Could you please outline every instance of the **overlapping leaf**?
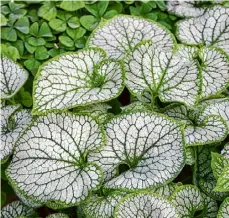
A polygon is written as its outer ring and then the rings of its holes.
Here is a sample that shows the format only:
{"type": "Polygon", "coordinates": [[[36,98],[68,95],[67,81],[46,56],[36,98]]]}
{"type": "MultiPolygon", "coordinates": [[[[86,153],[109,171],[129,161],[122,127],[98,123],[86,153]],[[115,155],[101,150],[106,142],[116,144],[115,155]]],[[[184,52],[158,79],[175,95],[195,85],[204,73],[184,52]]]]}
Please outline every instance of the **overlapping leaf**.
{"type": "Polygon", "coordinates": [[[180,218],[179,214],[174,206],[167,200],[161,197],[154,194],[144,193],[145,192],[141,193],[133,194],[129,195],[120,202],[116,208],[115,213],[115,218],[137,218],[135,217],[142,218],[146,217],[163,218],[180,218]]]}
{"type": "Polygon", "coordinates": [[[227,158],[228,160],[229,158],[229,143],[228,143],[226,144],[225,144],[224,148],[221,152],[221,154],[227,158]]]}
{"type": "Polygon", "coordinates": [[[69,113],[56,114],[51,113],[47,115],[38,117],[20,139],[17,144],[13,158],[7,170],[7,176],[13,185],[27,196],[32,198],[38,202],[45,203],[54,201],[59,204],[65,206],[76,204],[85,199],[90,191],[97,188],[100,184],[103,176],[100,169],[94,164],[86,162],[86,157],[88,153],[101,147],[104,142],[104,136],[102,128],[89,116],[79,116],[69,113]]]}
{"type": "Polygon", "coordinates": [[[150,189],[150,193],[151,192],[155,193],[166,198],[169,198],[173,193],[176,189],[177,188],[181,185],[183,184],[179,183],[176,183],[170,182],[172,183],[166,184],[166,185],[155,188],[150,189]]]}
{"type": "Polygon", "coordinates": [[[13,218],[20,217],[33,218],[36,214],[34,210],[33,209],[26,206],[22,204],[23,203],[19,201],[15,201],[2,208],[1,213],[1,218],[13,218]]]}
{"type": "Polygon", "coordinates": [[[157,23],[145,19],[133,17],[125,15],[119,15],[105,22],[100,24],[95,30],[90,37],[88,42],[88,46],[96,46],[101,48],[105,50],[110,58],[116,58],[121,59],[130,51],[134,48],[136,44],[144,40],[152,40],[155,46],[159,47],[163,50],[169,50],[173,48],[175,39],[171,33],[163,27],[157,23]]]}
{"type": "Polygon", "coordinates": [[[198,94],[200,90],[200,73],[198,67],[197,62],[194,58],[195,51],[192,47],[179,46],[178,51],[173,52],[172,50],[168,51],[164,51],[157,47],[151,41],[146,41],[139,44],[134,48],[133,52],[130,52],[125,59],[126,71],[126,77],[127,79],[126,84],[129,89],[134,95],[141,96],[146,91],[150,92],[153,98],[159,96],[162,101],[168,102],[175,101],[182,102],[190,106],[194,105],[198,99],[198,94]]]}
{"type": "Polygon", "coordinates": [[[106,144],[99,152],[89,155],[88,159],[101,167],[104,172],[105,180],[108,182],[104,184],[106,188],[125,189],[144,189],[153,186],[164,184],[173,179],[180,171],[184,165],[184,153],[182,131],[181,125],[159,114],[147,112],[133,112],[129,114],[124,114],[109,121],[104,128],[106,128],[107,140],[106,144]],[[116,171],[122,163],[130,169],[117,176],[116,171]]]}
{"type": "Polygon", "coordinates": [[[182,42],[186,44],[197,45],[213,45],[222,49],[229,55],[229,36],[228,38],[229,31],[229,8],[216,5],[218,6],[208,8],[205,13],[201,16],[194,18],[190,18],[186,20],[183,20],[178,23],[178,27],[177,36],[182,42]]]}
{"type": "Polygon", "coordinates": [[[201,217],[206,217],[204,218],[211,217],[216,217],[217,211],[217,202],[213,200],[205,195],[201,193],[197,187],[192,185],[185,185],[176,189],[174,193],[171,195],[170,200],[179,212],[182,218],[189,218],[194,216],[195,212],[202,210],[201,217]]]}
{"type": "Polygon", "coordinates": [[[83,206],[84,213],[85,213],[88,218],[113,218],[113,215],[115,207],[120,200],[126,195],[126,193],[116,192],[111,192],[113,193],[109,193],[109,195],[105,197],[92,196],[87,200],[83,206]]]}
{"type": "Polygon", "coordinates": [[[185,17],[197,17],[203,14],[205,10],[206,9],[197,6],[196,3],[197,1],[192,0],[186,1],[179,1],[168,0],[166,6],[167,4],[167,10],[171,13],[173,13],[178,16],[185,17]]]}
{"type": "Polygon", "coordinates": [[[216,186],[214,190],[216,191],[223,192],[229,192],[229,164],[227,164],[223,169],[223,170],[218,179],[217,178],[217,182],[216,186]]]}
{"type": "Polygon", "coordinates": [[[217,217],[218,218],[227,218],[229,215],[229,198],[226,198],[221,205],[219,209],[219,211],[217,217]]]}
{"type": "Polygon", "coordinates": [[[16,105],[11,105],[13,106],[6,106],[2,108],[1,109],[1,149],[0,160],[2,161],[7,158],[10,154],[12,154],[13,149],[16,142],[23,132],[31,122],[32,121],[32,117],[30,111],[25,109],[17,111],[18,110],[20,106],[16,105]]]}
{"type": "Polygon", "coordinates": [[[0,70],[1,78],[1,89],[0,87],[1,93],[1,98],[4,99],[8,99],[15,95],[24,84],[28,78],[28,74],[26,70],[25,70],[19,65],[10,59],[4,56],[2,57],[1,58],[0,70]]]}
{"type": "MultiPolygon", "coordinates": [[[[203,76],[202,83],[202,91],[200,97],[203,98],[210,97],[218,94],[222,92],[229,84],[229,60],[226,54],[219,49],[212,47],[206,47],[208,48],[204,48],[200,49],[199,53],[199,57],[202,63],[201,64],[202,78],[203,76]]],[[[229,17],[228,15],[228,19],[229,21],[229,17]]],[[[229,27],[229,23],[228,21],[228,25],[229,27]]],[[[229,34],[229,30],[228,28],[228,32],[229,34]]]]}
{"type": "Polygon", "coordinates": [[[101,49],[95,48],[81,51],[74,53],[65,54],[50,60],[41,66],[36,78],[34,88],[34,102],[33,113],[44,113],[45,111],[56,110],[64,110],[78,106],[106,101],[116,97],[121,93],[124,85],[124,73],[122,64],[118,61],[112,60],[105,60],[105,53],[101,49]]]}

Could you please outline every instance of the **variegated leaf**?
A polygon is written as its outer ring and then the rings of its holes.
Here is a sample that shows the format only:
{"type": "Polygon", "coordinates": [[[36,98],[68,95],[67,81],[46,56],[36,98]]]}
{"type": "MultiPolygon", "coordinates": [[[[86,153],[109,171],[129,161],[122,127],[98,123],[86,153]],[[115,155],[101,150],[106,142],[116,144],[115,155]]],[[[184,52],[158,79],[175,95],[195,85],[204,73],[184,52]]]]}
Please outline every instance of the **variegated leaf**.
{"type": "Polygon", "coordinates": [[[217,218],[228,218],[229,216],[229,198],[226,198],[221,205],[218,212],[217,218]]]}
{"type": "Polygon", "coordinates": [[[8,178],[13,186],[28,197],[32,198],[36,201],[43,203],[54,202],[64,207],[77,204],[86,198],[91,190],[97,189],[100,185],[103,178],[101,170],[94,163],[87,162],[86,158],[87,154],[100,148],[104,143],[104,134],[102,129],[95,120],[88,116],[78,116],[71,113],[66,113],[58,114],[50,113],[50,114],[38,117],[28,129],[24,135],[20,139],[17,144],[13,158],[6,172],[8,178]]]}
{"type": "Polygon", "coordinates": [[[130,190],[143,189],[150,187],[164,184],[176,177],[183,167],[184,165],[184,154],[182,130],[181,124],[177,123],[173,120],[159,114],[148,112],[133,112],[129,114],[124,114],[110,120],[105,127],[106,128],[107,140],[106,145],[98,152],[89,155],[88,160],[97,164],[101,167],[104,172],[105,181],[107,181],[104,186],[107,188],[120,189],[126,189],[130,190]],[[124,163],[130,169],[116,176],[116,170],[124,163]]]}

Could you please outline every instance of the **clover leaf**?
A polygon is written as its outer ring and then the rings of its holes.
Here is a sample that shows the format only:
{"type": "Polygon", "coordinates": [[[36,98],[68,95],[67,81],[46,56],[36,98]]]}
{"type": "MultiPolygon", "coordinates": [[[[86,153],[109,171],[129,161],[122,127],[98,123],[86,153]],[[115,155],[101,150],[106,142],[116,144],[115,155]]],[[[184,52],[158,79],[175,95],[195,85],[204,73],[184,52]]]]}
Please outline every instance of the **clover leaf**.
{"type": "Polygon", "coordinates": [[[45,63],[41,66],[35,78],[34,93],[34,100],[33,113],[43,113],[52,110],[64,110],[78,106],[106,101],[107,101],[116,97],[120,94],[124,87],[124,72],[121,62],[114,60],[105,60],[105,53],[100,49],[93,48],[80,51],[76,53],[64,54],[45,63]]]}
{"type": "Polygon", "coordinates": [[[169,199],[171,202],[179,212],[181,218],[185,218],[194,217],[195,212],[200,211],[202,211],[200,215],[202,217],[216,217],[218,208],[217,206],[217,202],[204,194],[200,192],[200,191],[196,186],[192,185],[185,185],[177,188],[174,193],[173,193],[169,199]]]}
{"type": "Polygon", "coordinates": [[[157,23],[140,18],[136,18],[131,16],[125,15],[119,15],[107,21],[104,21],[95,29],[91,35],[88,40],[88,46],[95,46],[100,47],[105,50],[110,58],[115,58],[122,59],[129,51],[133,50],[136,45],[140,42],[144,40],[151,40],[155,45],[164,50],[170,50],[174,45],[175,40],[172,34],[166,29],[157,23]]]}
{"type": "Polygon", "coordinates": [[[4,56],[2,56],[1,59],[0,71],[1,75],[1,98],[4,99],[8,99],[14,96],[24,84],[28,78],[28,73],[19,65],[10,59],[4,56]]]}
{"type": "Polygon", "coordinates": [[[170,181],[180,172],[184,165],[184,153],[182,131],[181,125],[170,119],[159,114],[148,112],[134,112],[121,115],[110,120],[105,126],[107,137],[106,145],[99,151],[89,155],[88,160],[95,163],[101,167],[104,173],[104,177],[106,182],[104,185],[105,188],[129,190],[143,189],[164,184],[170,181]],[[127,170],[117,175],[116,173],[122,164],[126,165],[127,170]]]}
{"type": "Polygon", "coordinates": [[[14,146],[16,142],[31,122],[32,121],[32,117],[29,111],[25,109],[17,111],[18,110],[20,106],[18,105],[14,105],[10,106],[5,106],[1,108],[1,151],[0,160],[4,162],[4,161],[8,156],[12,154],[14,146]]]}
{"type": "Polygon", "coordinates": [[[103,177],[102,171],[94,164],[87,161],[87,154],[100,148],[104,143],[104,136],[103,129],[97,123],[97,122],[88,116],[79,115],[79,116],[69,113],[56,114],[50,113],[36,118],[32,124],[18,141],[13,158],[6,172],[8,178],[11,182],[12,186],[16,188],[20,193],[33,199],[37,202],[42,204],[52,202],[56,203],[65,207],[77,204],[86,198],[91,190],[97,189],[101,184],[103,177]]]}
{"type": "Polygon", "coordinates": [[[179,21],[177,27],[178,25],[177,32],[177,36],[181,42],[191,45],[207,45],[205,46],[213,45],[220,48],[229,54],[228,31],[229,33],[229,8],[217,5],[213,7],[208,8],[204,14],[198,17],[179,21]]]}
{"type": "Polygon", "coordinates": [[[128,88],[134,95],[139,96],[143,95],[144,91],[150,92],[153,99],[155,99],[158,95],[161,100],[166,102],[177,101],[183,102],[189,106],[193,106],[198,99],[198,94],[200,90],[200,77],[197,62],[191,57],[188,56],[188,51],[195,52],[190,48],[182,46],[176,52],[168,51],[164,51],[160,48],[156,47],[152,42],[146,41],[136,46],[133,52],[129,53],[125,59],[126,73],[127,80],[126,83],[128,88]],[[186,48],[187,52],[183,52],[186,48]]]}
{"type": "Polygon", "coordinates": [[[178,218],[180,217],[178,212],[171,202],[155,194],[151,194],[142,192],[138,193],[136,193],[129,195],[125,198],[120,201],[115,210],[114,218],[124,218],[147,217],[174,218],[178,218]]]}
{"type": "Polygon", "coordinates": [[[226,198],[220,206],[218,213],[217,218],[227,218],[229,215],[229,198],[226,198]]]}
{"type": "Polygon", "coordinates": [[[37,215],[35,211],[33,209],[26,206],[21,203],[23,202],[17,201],[13,201],[13,202],[9,204],[2,208],[1,213],[1,217],[4,218],[14,218],[21,217],[32,218],[37,215]]]}

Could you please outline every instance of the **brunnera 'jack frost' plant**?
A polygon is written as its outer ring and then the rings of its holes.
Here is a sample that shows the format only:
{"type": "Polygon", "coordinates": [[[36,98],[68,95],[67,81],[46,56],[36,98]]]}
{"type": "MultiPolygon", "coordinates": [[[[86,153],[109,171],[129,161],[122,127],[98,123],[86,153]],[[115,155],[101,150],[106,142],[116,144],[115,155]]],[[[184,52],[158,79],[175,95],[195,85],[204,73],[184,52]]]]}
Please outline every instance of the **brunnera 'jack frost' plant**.
{"type": "MultiPolygon", "coordinates": [[[[2,106],[1,131],[2,136],[1,161],[13,153],[12,159],[6,171],[7,177],[22,202],[16,201],[3,208],[2,215],[33,217],[34,208],[44,205],[54,209],[61,209],[78,205],[87,218],[132,218],[154,217],[161,218],[194,216],[196,211],[202,210],[201,218],[229,217],[228,202],[229,191],[228,182],[229,169],[228,158],[229,149],[226,144],[220,155],[215,145],[221,146],[229,131],[229,100],[225,93],[229,83],[228,35],[229,27],[229,9],[219,5],[208,8],[196,5],[194,1],[179,3],[179,4],[168,2],[167,6],[169,10],[187,19],[179,21],[176,36],[183,44],[177,44],[175,36],[159,24],[148,20],[131,16],[120,15],[101,23],[89,37],[86,48],[77,52],[66,53],[49,60],[41,65],[34,81],[32,118],[29,110],[21,109],[16,105],[9,105],[10,100],[26,81],[28,74],[17,64],[5,57],[1,57],[1,67],[2,99],[6,99],[6,105],[2,106]],[[130,92],[134,102],[122,108],[119,115],[112,114],[109,101],[118,97],[126,86],[130,92]],[[184,185],[172,182],[182,170],[185,164],[193,165],[193,185],[184,185]],[[218,212],[216,200],[223,201],[218,212]],[[214,28],[210,21],[214,22],[214,28]]],[[[69,217],[61,213],[48,216],[50,218],[69,217]]]]}

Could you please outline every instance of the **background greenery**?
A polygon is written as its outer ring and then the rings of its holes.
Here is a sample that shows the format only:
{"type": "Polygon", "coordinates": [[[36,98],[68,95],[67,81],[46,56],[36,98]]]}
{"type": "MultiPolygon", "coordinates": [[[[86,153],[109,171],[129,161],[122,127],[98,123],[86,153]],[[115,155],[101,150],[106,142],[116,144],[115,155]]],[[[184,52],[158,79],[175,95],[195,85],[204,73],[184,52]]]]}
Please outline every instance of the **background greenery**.
{"type": "MultiPolygon", "coordinates": [[[[164,1],[76,1],[17,1],[13,2],[7,1],[1,1],[1,53],[16,61],[26,68],[30,74],[29,79],[23,87],[8,103],[18,103],[22,105],[26,108],[31,108],[33,103],[32,100],[32,92],[33,80],[40,65],[45,61],[57,55],[67,51],[75,51],[84,48],[88,37],[93,30],[98,25],[101,20],[111,18],[118,14],[129,14],[146,18],[159,22],[174,33],[175,23],[179,18],[173,15],[167,13],[164,1]]],[[[18,199],[9,185],[4,173],[9,161],[2,166],[1,177],[1,202],[2,206],[16,199],[18,199]]],[[[109,102],[113,107],[113,112],[117,113],[120,109],[119,106],[128,102],[129,95],[125,89],[123,93],[119,98],[109,102]]],[[[42,217],[53,211],[47,208],[40,208],[39,212],[42,217]]],[[[68,209],[67,213],[76,214],[74,210],[68,209]]]]}

